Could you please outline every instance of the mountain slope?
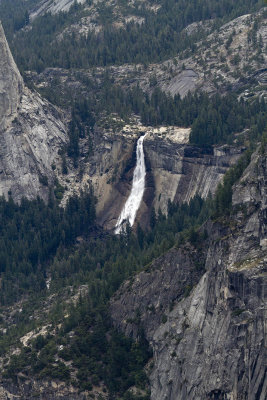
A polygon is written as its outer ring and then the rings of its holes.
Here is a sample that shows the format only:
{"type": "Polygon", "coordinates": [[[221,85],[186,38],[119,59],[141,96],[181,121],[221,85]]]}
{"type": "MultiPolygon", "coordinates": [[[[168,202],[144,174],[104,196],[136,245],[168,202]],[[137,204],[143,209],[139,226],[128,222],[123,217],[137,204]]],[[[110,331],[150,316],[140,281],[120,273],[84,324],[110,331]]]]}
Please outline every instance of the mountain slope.
{"type": "Polygon", "coordinates": [[[265,340],[264,327],[266,299],[265,287],[267,259],[266,232],[266,178],[267,177],[266,151],[262,154],[258,151],[253,155],[252,160],[233,192],[233,215],[205,225],[208,239],[193,246],[188,244],[178,250],[173,249],[154,263],[130,282],[126,282],[116,295],[111,304],[111,312],[115,325],[127,334],[136,336],[137,329],[143,328],[153,349],[154,357],[154,366],[150,374],[151,392],[151,400],[202,399],[238,399],[263,400],[266,394],[267,380],[265,368],[264,353],[265,340]]]}

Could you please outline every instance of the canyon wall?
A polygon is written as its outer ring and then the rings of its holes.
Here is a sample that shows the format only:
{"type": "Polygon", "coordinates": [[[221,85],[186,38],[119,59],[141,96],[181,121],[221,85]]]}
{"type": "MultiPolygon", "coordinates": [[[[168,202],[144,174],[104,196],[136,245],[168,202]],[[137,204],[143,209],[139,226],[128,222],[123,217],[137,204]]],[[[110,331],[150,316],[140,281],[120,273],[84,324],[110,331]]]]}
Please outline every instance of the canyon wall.
{"type": "Polygon", "coordinates": [[[178,249],[173,248],[132,280],[125,283],[113,298],[110,309],[115,326],[128,335],[136,337],[142,328],[154,352],[154,366],[150,373],[151,393],[151,400],[208,399],[263,400],[266,394],[267,382],[264,357],[266,341],[265,324],[266,290],[265,292],[267,256],[266,228],[267,224],[266,189],[267,167],[266,156],[256,152],[241,180],[234,188],[233,199],[234,214],[231,218],[224,217],[214,222],[210,221],[202,228],[208,235],[207,239],[201,235],[196,245],[188,243],[178,249]]]}

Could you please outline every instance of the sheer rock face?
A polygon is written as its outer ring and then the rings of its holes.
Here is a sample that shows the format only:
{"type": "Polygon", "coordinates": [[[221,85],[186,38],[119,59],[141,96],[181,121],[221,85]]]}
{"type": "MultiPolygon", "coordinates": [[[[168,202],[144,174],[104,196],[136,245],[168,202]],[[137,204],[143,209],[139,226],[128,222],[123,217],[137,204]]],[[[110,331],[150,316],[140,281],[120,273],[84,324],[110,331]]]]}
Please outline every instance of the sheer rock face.
{"type": "Polygon", "coordinates": [[[162,137],[156,136],[146,138],[144,144],[147,164],[153,176],[155,188],[154,206],[157,211],[159,207],[166,214],[169,199],[175,202],[187,202],[197,194],[205,199],[209,194],[214,194],[218,184],[222,179],[225,173],[229,167],[236,163],[244,149],[231,146],[215,146],[207,151],[190,145],[187,143],[175,143],[162,137]]]}
{"type": "Polygon", "coordinates": [[[20,102],[20,97],[22,93],[23,89],[23,81],[15,63],[12,56],[7,43],[2,26],[0,21],[0,129],[6,128],[7,120],[17,113],[17,108],[20,102]]]}
{"type": "Polygon", "coordinates": [[[209,223],[205,226],[209,236],[201,247],[202,251],[197,262],[194,249],[190,244],[178,250],[172,249],[134,279],[132,283],[128,282],[123,285],[111,302],[111,314],[115,325],[128,335],[136,336],[141,325],[153,349],[154,355],[154,367],[150,376],[152,400],[201,400],[205,399],[264,400],[267,387],[267,379],[265,374],[264,347],[265,336],[264,329],[266,302],[265,284],[267,259],[266,226],[266,195],[267,169],[266,158],[256,153],[238,185],[234,188],[233,201],[235,216],[228,221],[209,223]],[[189,296],[187,288],[192,289],[189,296]]]}
{"type": "Polygon", "coordinates": [[[20,201],[23,196],[32,199],[39,196],[47,200],[49,191],[48,186],[53,183],[55,177],[52,164],[61,162],[58,152],[67,141],[67,135],[63,124],[60,119],[60,113],[46,101],[42,100],[38,94],[23,86],[23,82],[9,49],[2,27],[0,25],[0,194],[7,197],[10,193],[15,201],[20,201]]]}
{"type": "Polygon", "coordinates": [[[56,110],[43,100],[35,93],[31,93],[26,87],[21,96],[21,100],[16,117],[12,122],[0,135],[0,194],[6,196],[10,193],[15,201],[20,201],[24,196],[30,199],[34,199],[38,196],[47,200],[49,192],[48,186],[53,184],[55,178],[53,168],[53,163],[60,163],[60,158],[58,152],[67,140],[67,134],[56,110]]]}
{"type": "Polygon", "coordinates": [[[147,134],[144,143],[146,170],[146,187],[142,203],[137,214],[137,221],[145,228],[149,222],[149,214],[152,206],[166,214],[169,200],[176,202],[188,201],[197,194],[206,199],[209,193],[213,194],[228,168],[238,160],[244,149],[231,146],[216,146],[206,151],[188,144],[189,129],[174,127],[170,128],[166,127],[156,128],[141,126],[137,129],[135,125],[129,127],[129,131],[124,128],[118,132],[109,132],[102,129],[96,129],[94,133],[94,150],[88,158],[82,156],[87,153],[86,145],[87,139],[82,140],[80,165],[82,166],[83,176],[81,180],[78,170],[69,169],[69,174],[60,177],[61,184],[67,188],[63,202],[74,192],[79,193],[80,188],[92,183],[96,195],[98,199],[97,208],[99,223],[109,229],[113,228],[130,193],[135,163],[135,145],[140,134],[147,134]]]}

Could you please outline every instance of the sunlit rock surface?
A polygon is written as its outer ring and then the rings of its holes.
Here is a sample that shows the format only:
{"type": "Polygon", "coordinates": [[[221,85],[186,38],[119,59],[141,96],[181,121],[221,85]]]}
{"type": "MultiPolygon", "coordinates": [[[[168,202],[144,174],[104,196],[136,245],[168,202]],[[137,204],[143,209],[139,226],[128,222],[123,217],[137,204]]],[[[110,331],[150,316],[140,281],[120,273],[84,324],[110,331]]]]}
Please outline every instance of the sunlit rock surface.
{"type": "Polygon", "coordinates": [[[65,128],[60,118],[60,113],[46,101],[23,85],[23,81],[10,52],[2,27],[0,25],[0,195],[7,197],[11,194],[15,201],[20,201],[23,196],[32,199],[39,196],[47,200],[49,193],[49,185],[53,184],[55,177],[53,169],[53,164],[60,161],[59,151],[67,141],[67,136],[65,128]]]}

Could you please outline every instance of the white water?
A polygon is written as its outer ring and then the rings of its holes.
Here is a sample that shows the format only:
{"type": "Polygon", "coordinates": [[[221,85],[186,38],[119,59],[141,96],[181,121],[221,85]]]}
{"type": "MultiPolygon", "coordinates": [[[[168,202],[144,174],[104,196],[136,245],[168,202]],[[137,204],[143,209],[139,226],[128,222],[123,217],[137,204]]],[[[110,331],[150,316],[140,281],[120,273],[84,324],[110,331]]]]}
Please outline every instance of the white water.
{"type": "Polygon", "coordinates": [[[128,221],[131,227],[133,225],[135,220],[136,214],[140,206],[143,196],[145,188],[145,179],[146,173],[145,160],[143,146],[143,142],[146,135],[139,138],[137,142],[136,155],[136,166],[134,171],[132,187],[131,192],[118,219],[115,229],[115,233],[119,235],[125,226],[125,223],[128,221]]]}

